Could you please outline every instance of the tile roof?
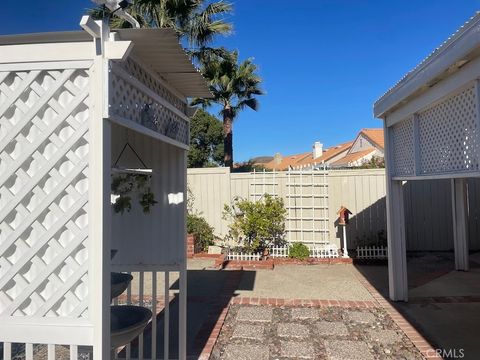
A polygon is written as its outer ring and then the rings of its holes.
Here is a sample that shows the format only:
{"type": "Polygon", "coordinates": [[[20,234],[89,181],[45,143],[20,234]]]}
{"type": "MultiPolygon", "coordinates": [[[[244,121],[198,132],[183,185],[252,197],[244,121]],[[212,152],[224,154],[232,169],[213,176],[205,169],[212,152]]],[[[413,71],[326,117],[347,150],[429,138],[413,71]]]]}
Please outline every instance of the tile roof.
{"type": "Polygon", "coordinates": [[[291,166],[293,167],[299,161],[311,155],[311,152],[308,152],[304,153],[292,155],[282,157],[282,161],[278,164],[275,163],[276,159],[275,158],[272,160],[266,163],[262,164],[265,168],[270,169],[283,170],[287,169],[291,166]]]}
{"type": "Polygon", "coordinates": [[[337,166],[342,165],[347,166],[351,163],[358,160],[362,159],[365,156],[377,150],[373,148],[369,148],[369,149],[364,150],[349,154],[334,162],[330,165],[337,166]]]}
{"type": "Polygon", "coordinates": [[[384,134],[383,129],[379,128],[367,129],[366,128],[361,130],[361,134],[362,133],[369,139],[374,143],[383,149],[384,149],[384,134]]]}
{"type": "Polygon", "coordinates": [[[313,165],[315,163],[319,164],[332,158],[349,149],[353,145],[353,141],[348,142],[344,143],[334,146],[333,146],[324,150],[322,156],[317,158],[313,158],[313,154],[311,151],[308,156],[300,160],[296,163],[296,167],[297,166],[313,165]]]}

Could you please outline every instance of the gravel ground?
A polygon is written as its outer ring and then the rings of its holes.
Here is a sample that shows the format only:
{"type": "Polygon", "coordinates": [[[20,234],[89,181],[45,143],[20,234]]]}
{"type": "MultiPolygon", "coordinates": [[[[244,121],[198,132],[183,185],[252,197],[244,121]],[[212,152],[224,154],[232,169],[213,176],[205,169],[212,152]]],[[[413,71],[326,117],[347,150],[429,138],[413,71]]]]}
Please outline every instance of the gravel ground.
{"type": "Polygon", "coordinates": [[[410,341],[387,314],[381,309],[348,309],[335,307],[323,308],[306,308],[276,307],[272,309],[271,321],[265,321],[268,317],[265,308],[260,306],[232,305],[230,309],[210,359],[214,360],[227,359],[243,360],[254,359],[338,359],[346,360],[351,359],[422,359],[421,355],[410,341]],[[252,316],[256,311],[259,315],[259,321],[252,316]]]}

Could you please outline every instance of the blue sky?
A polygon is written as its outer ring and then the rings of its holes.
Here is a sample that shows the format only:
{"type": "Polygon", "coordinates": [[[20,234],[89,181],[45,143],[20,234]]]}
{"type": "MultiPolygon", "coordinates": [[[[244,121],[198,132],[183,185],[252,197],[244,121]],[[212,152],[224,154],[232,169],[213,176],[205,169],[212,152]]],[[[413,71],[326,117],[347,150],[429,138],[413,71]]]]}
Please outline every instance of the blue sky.
{"type": "MultiPolygon", "coordinates": [[[[327,146],[351,140],[362,127],[380,127],[381,123],[372,116],[372,104],[379,96],[458,28],[480,8],[480,0],[387,0],[298,0],[294,2],[285,0],[234,0],[235,11],[231,18],[235,28],[234,34],[227,38],[219,38],[216,44],[238,49],[242,58],[253,57],[259,66],[267,95],[260,97],[261,106],[259,112],[247,111],[241,113],[234,125],[234,155],[237,162],[259,155],[288,154],[309,151],[314,141],[321,141],[327,146]]],[[[3,0],[2,5],[2,20],[0,24],[0,34],[69,30],[76,30],[81,16],[91,3],[87,0],[65,0],[23,1],[3,0]]]]}

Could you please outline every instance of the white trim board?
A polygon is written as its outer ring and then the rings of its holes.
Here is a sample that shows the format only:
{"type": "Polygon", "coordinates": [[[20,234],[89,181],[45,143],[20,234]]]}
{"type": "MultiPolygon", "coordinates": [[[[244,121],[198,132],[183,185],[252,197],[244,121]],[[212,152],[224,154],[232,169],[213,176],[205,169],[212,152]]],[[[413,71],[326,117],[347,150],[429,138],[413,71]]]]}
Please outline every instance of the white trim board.
{"type": "Polygon", "coordinates": [[[390,127],[402,121],[415,113],[420,111],[447,97],[452,95],[471,85],[473,81],[480,77],[480,58],[477,58],[459,71],[438,83],[426,92],[415,98],[410,101],[390,114],[387,115],[385,119],[388,127],[390,127]]]}

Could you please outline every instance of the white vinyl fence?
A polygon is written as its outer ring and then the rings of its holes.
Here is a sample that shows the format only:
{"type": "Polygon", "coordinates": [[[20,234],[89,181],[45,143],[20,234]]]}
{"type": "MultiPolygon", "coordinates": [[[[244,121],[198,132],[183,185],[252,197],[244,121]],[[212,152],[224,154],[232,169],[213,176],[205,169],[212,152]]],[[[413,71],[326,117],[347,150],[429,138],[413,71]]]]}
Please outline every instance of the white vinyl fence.
{"type": "MultiPolygon", "coordinates": [[[[336,213],[341,206],[347,207],[352,213],[351,220],[346,229],[349,249],[375,244],[380,245],[385,243],[386,229],[385,174],[384,169],[333,170],[302,173],[296,172],[284,172],[230,173],[229,168],[208,168],[204,169],[188,169],[188,182],[194,197],[194,208],[202,214],[220,237],[224,237],[228,231],[228,222],[222,219],[223,204],[230,204],[234,197],[257,200],[265,193],[282,197],[289,212],[286,225],[287,231],[287,239],[291,242],[302,241],[306,244],[316,244],[320,245],[330,242],[340,248],[343,243],[341,234],[336,223],[338,217],[336,213]]],[[[404,185],[405,215],[407,242],[407,251],[443,251],[453,249],[452,218],[450,184],[448,180],[407,181],[404,185]]],[[[480,250],[480,183],[480,179],[469,179],[469,220],[470,250],[480,250]]]]}

